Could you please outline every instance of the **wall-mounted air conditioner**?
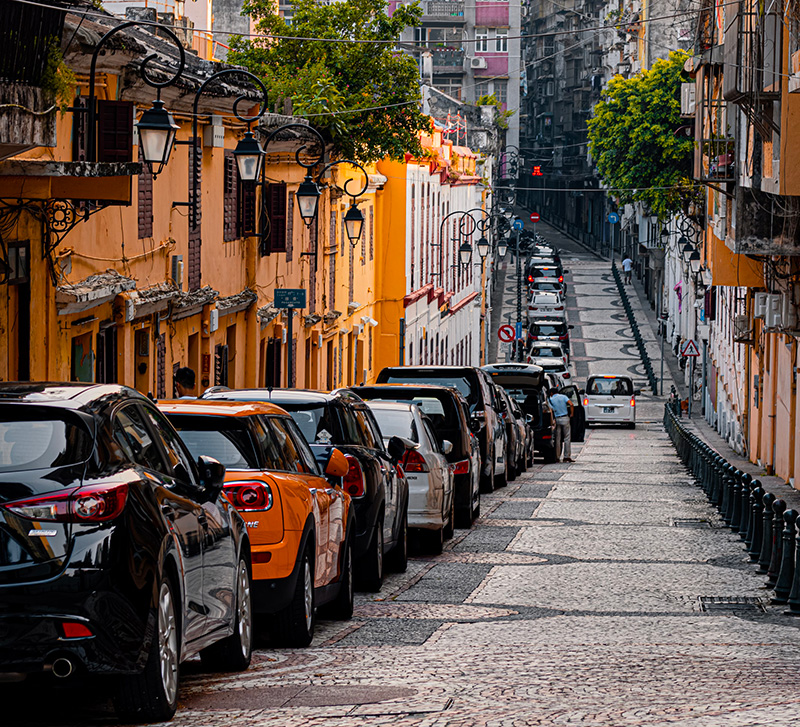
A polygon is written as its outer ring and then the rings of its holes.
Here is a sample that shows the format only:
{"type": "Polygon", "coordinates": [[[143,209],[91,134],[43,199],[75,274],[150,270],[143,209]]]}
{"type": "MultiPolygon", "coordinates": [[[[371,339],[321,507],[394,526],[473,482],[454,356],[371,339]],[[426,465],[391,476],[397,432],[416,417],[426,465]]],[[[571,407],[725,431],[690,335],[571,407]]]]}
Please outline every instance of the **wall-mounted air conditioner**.
{"type": "Polygon", "coordinates": [[[766,305],[765,324],[766,328],[771,329],[779,328],[782,324],[781,314],[782,310],[782,306],[781,295],[777,294],[770,294],[766,296],[766,305]]]}
{"type": "Polygon", "coordinates": [[[788,292],[781,295],[781,325],[784,330],[789,331],[796,331],[798,327],[797,308],[792,298],[792,294],[788,292]]]}
{"type": "Polygon", "coordinates": [[[469,59],[470,63],[470,69],[487,69],[487,60],[482,57],[473,57],[469,59]]]}
{"type": "Polygon", "coordinates": [[[210,311],[209,316],[209,333],[215,332],[219,327],[219,311],[216,307],[210,311]]]}
{"type": "Polygon", "coordinates": [[[733,337],[735,342],[743,343],[752,342],[752,336],[749,318],[746,314],[741,315],[736,315],[733,320],[733,337]]]}
{"type": "Polygon", "coordinates": [[[753,294],[753,318],[764,318],[766,314],[767,300],[767,294],[763,292],[753,294]]]}

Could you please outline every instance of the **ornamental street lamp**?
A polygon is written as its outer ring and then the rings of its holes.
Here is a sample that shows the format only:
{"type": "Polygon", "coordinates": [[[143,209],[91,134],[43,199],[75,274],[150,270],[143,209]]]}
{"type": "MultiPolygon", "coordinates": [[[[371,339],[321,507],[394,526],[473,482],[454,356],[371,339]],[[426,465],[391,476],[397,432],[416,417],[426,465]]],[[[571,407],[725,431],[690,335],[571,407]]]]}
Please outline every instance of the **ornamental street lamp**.
{"type": "Polygon", "coordinates": [[[352,246],[355,247],[361,237],[364,221],[363,215],[355,203],[355,199],[353,198],[350,206],[344,218],[345,230],[352,246]]]}
{"type": "Polygon", "coordinates": [[[145,110],[136,125],[141,142],[142,156],[143,161],[148,165],[153,177],[157,177],[163,170],[169,159],[175,141],[176,133],[179,128],[170,112],[165,109],[162,101],[158,98],[154,101],[151,109],[145,110]]]}
{"type": "Polygon", "coordinates": [[[490,244],[487,238],[483,234],[477,242],[476,246],[481,260],[485,260],[489,253],[490,249],[490,244]]]}
{"type": "Polygon", "coordinates": [[[461,264],[464,268],[468,267],[471,261],[472,255],[472,247],[469,241],[465,241],[459,248],[459,256],[461,264]]]}
{"type": "Polygon", "coordinates": [[[263,162],[265,154],[260,144],[255,138],[252,131],[248,130],[243,139],[239,141],[236,148],[233,153],[237,163],[240,179],[246,182],[254,182],[258,180],[263,162]]]}
{"type": "Polygon", "coordinates": [[[689,264],[691,268],[692,273],[696,275],[699,273],[701,266],[701,256],[698,250],[694,250],[689,257],[689,264]]]}
{"type": "Polygon", "coordinates": [[[498,244],[498,258],[504,258],[507,251],[508,244],[506,238],[502,238],[498,244]]]}
{"type": "Polygon", "coordinates": [[[300,214],[303,221],[309,228],[316,216],[319,200],[321,193],[319,187],[314,181],[310,174],[306,174],[304,181],[299,186],[295,196],[297,200],[300,214]]]}

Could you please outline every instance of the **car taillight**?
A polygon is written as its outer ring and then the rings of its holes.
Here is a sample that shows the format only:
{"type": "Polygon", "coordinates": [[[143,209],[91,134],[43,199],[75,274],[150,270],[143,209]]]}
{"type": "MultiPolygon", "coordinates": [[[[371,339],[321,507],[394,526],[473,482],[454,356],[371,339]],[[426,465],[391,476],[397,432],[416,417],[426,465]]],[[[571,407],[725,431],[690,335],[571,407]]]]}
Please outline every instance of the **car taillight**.
{"type": "Polygon", "coordinates": [[[235,508],[241,512],[260,511],[269,510],[273,505],[273,494],[269,485],[259,481],[237,481],[224,484],[224,491],[235,508]]]}
{"type": "Polygon", "coordinates": [[[635,399],[632,397],[630,401],[630,405],[631,407],[635,407],[635,399]]]}
{"type": "Polygon", "coordinates": [[[60,624],[64,639],[76,639],[89,638],[95,635],[88,626],[80,622],[64,621],[60,624]]]}
{"type": "Polygon", "coordinates": [[[463,461],[456,462],[451,465],[451,467],[453,474],[468,474],[470,465],[469,460],[461,460],[463,461]]]}
{"type": "Polygon", "coordinates": [[[553,309],[558,310],[564,310],[564,306],[557,306],[553,309]]]}
{"type": "Polygon", "coordinates": [[[559,283],[563,283],[564,278],[563,275],[560,275],[558,279],[559,283]]]}
{"type": "Polygon", "coordinates": [[[567,339],[567,334],[563,334],[565,335],[558,336],[559,340],[563,340],[562,341],[567,339]]]}
{"type": "Polygon", "coordinates": [[[568,372],[562,372],[562,374],[563,378],[567,379],[571,378],[570,373],[568,372]]]}
{"type": "Polygon", "coordinates": [[[60,522],[106,522],[114,519],[122,513],[126,502],[128,491],[128,483],[120,483],[111,485],[96,485],[78,488],[69,493],[62,493],[7,503],[4,507],[17,515],[30,520],[60,522]]]}
{"type": "Polygon", "coordinates": [[[589,400],[588,402],[588,397],[584,397],[583,401],[583,405],[586,406],[588,406],[589,400]]]}
{"type": "Polygon", "coordinates": [[[357,458],[351,455],[345,455],[349,465],[348,473],[343,477],[343,489],[352,497],[360,497],[364,496],[366,489],[366,482],[363,470],[357,458]]]}
{"type": "Polygon", "coordinates": [[[402,463],[404,470],[408,472],[424,473],[430,471],[423,456],[415,449],[408,449],[403,458],[402,463]]]}
{"type": "Polygon", "coordinates": [[[533,282],[534,278],[532,275],[529,275],[528,278],[528,282],[533,282]]]}

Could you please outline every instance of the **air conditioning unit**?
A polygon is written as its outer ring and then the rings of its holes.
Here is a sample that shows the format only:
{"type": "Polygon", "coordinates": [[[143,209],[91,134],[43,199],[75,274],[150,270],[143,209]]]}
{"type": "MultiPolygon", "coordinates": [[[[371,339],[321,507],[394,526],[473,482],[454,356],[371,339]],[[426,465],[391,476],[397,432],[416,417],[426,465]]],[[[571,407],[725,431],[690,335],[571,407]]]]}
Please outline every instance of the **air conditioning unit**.
{"type": "Polygon", "coordinates": [[[733,337],[735,342],[742,343],[748,343],[752,342],[752,334],[748,315],[745,314],[741,315],[736,315],[733,320],[733,337]]]}
{"type": "Polygon", "coordinates": [[[183,285],[183,278],[184,270],[183,255],[173,255],[171,258],[171,276],[172,280],[178,289],[182,289],[183,285]]]}
{"type": "Polygon", "coordinates": [[[209,318],[209,333],[215,332],[219,327],[219,311],[216,307],[210,311],[209,318]]]}
{"type": "Polygon", "coordinates": [[[753,318],[765,318],[767,307],[767,294],[762,292],[758,293],[755,293],[753,297],[753,318]]]}
{"type": "Polygon", "coordinates": [[[796,331],[798,326],[797,311],[796,305],[793,302],[791,293],[784,293],[781,297],[781,320],[782,328],[787,331],[796,331]]]}
{"type": "Polygon", "coordinates": [[[487,60],[482,57],[471,57],[470,60],[470,69],[487,69],[487,60]]]}
{"type": "Polygon", "coordinates": [[[766,305],[765,326],[769,329],[776,329],[782,326],[782,322],[781,316],[782,310],[782,296],[778,294],[770,294],[766,296],[766,305]]]}

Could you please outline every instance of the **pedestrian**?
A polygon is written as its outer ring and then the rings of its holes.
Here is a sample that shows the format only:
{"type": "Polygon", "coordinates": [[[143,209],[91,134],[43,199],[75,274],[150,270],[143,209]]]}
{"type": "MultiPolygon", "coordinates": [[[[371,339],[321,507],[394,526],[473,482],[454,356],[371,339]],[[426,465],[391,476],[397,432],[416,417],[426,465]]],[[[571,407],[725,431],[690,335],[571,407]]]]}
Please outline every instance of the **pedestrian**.
{"type": "Polygon", "coordinates": [[[179,399],[193,399],[197,398],[196,387],[196,376],[194,370],[188,367],[181,367],[176,370],[174,377],[174,387],[179,399]]]}
{"type": "Polygon", "coordinates": [[[549,398],[549,402],[554,414],[556,423],[555,438],[555,449],[556,461],[572,462],[574,461],[571,457],[571,431],[570,420],[574,410],[573,405],[569,398],[554,388],[550,388],[548,394],[549,398]],[[562,445],[564,455],[562,460],[562,445]]]}
{"type": "Polygon", "coordinates": [[[633,262],[630,257],[626,255],[625,259],[622,261],[622,265],[625,277],[624,280],[625,284],[631,284],[632,268],[633,262]]]}

